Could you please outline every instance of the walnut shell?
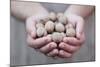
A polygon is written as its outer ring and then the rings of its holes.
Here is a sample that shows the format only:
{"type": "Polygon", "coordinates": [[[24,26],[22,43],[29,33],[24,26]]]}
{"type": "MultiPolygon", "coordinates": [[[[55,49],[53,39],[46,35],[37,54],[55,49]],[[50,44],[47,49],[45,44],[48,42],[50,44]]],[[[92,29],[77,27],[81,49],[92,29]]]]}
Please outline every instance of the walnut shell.
{"type": "Polygon", "coordinates": [[[41,23],[37,23],[36,26],[36,28],[40,27],[44,27],[45,26],[41,23]]]}
{"type": "Polygon", "coordinates": [[[69,37],[74,37],[76,34],[76,32],[74,28],[70,28],[66,29],[66,35],[69,37]]]}
{"type": "Polygon", "coordinates": [[[63,31],[61,34],[63,37],[63,38],[67,36],[66,35],[63,31]]]}
{"type": "Polygon", "coordinates": [[[41,36],[47,35],[45,28],[41,27],[38,27],[36,31],[36,33],[38,37],[43,37],[41,36]]]}
{"type": "Polygon", "coordinates": [[[52,33],[54,30],[54,23],[52,21],[48,21],[47,23],[46,21],[45,28],[48,33],[52,33]]]}
{"type": "Polygon", "coordinates": [[[63,15],[64,16],[60,16],[58,19],[58,22],[61,22],[63,24],[67,24],[68,22],[67,17],[63,15]]]}
{"type": "Polygon", "coordinates": [[[70,23],[68,23],[65,27],[66,29],[70,28],[74,28],[72,24],[70,23]]]}
{"type": "Polygon", "coordinates": [[[55,21],[56,19],[56,14],[53,12],[51,12],[48,17],[49,17],[50,20],[55,21]]]}
{"type": "Polygon", "coordinates": [[[52,37],[52,40],[57,43],[61,42],[63,39],[63,35],[62,34],[58,32],[54,32],[51,37],[52,37]]]}
{"type": "Polygon", "coordinates": [[[61,23],[56,23],[55,26],[55,30],[58,32],[64,32],[65,28],[63,24],[61,23]]]}

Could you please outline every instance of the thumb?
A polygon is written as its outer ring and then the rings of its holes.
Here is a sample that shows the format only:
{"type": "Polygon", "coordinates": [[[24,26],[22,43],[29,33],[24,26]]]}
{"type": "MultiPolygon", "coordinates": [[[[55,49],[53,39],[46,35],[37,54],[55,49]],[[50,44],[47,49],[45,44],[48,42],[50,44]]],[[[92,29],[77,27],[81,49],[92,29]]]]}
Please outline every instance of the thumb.
{"type": "Polygon", "coordinates": [[[36,30],[35,30],[31,32],[30,35],[31,37],[36,38],[36,30]]]}
{"type": "Polygon", "coordinates": [[[79,40],[81,37],[81,35],[82,33],[77,32],[76,35],[76,36],[79,40]]]}
{"type": "Polygon", "coordinates": [[[36,23],[33,17],[31,17],[27,19],[26,22],[26,28],[27,32],[31,37],[35,38],[36,36],[36,29],[35,25],[36,23]]]}
{"type": "Polygon", "coordinates": [[[80,38],[84,30],[84,20],[81,18],[77,21],[76,26],[76,37],[79,38],[80,38]]]}

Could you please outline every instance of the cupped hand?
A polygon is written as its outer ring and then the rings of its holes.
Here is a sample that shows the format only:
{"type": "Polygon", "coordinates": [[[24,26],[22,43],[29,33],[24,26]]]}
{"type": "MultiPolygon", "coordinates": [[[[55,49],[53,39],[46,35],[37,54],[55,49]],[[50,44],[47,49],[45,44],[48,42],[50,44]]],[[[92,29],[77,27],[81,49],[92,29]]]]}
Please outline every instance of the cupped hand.
{"type": "Polygon", "coordinates": [[[59,44],[60,51],[59,49],[59,55],[58,53],[59,57],[66,58],[72,57],[73,54],[78,50],[79,50],[79,49],[84,42],[85,40],[84,27],[84,19],[80,16],[72,14],[68,15],[66,15],[68,19],[68,22],[72,24],[73,24],[73,25],[76,29],[76,37],[64,37],[63,40],[64,41],[59,44]]]}
{"type": "MultiPolygon", "coordinates": [[[[36,38],[36,29],[35,24],[38,22],[35,22],[41,18],[37,18],[33,16],[28,18],[27,17],[26,24],[27,38],[27,42],[30,47],[37,49],[41,52],[45,54],[50,52],[51,51],[58,46],[57,45],[57,44],[53,42],[51,42],[51,36],[49,35],[39,38],[36,38]]],[[[42,18],[44,18],[43,16],[42,18]]]]}

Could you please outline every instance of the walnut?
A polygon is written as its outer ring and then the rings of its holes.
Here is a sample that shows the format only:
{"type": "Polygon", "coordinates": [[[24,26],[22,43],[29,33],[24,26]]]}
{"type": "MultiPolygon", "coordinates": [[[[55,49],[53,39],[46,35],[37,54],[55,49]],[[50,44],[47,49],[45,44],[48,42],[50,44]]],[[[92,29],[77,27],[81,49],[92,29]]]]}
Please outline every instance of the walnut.
{"type": "Polygon", "coordinates": [[[40,27],[44,27],[45,26],[41,23],[37,23],[36,26],[36,28],[40,27]]]}
{"type": "Polygon", "coordinates": [[[72,24],[68,23],[70,24],[68,24],[65,26],[66,30],[66,35],[69,37],[74,37],[76,34],[76,32],[72,24]]]}
{"type": "Polygon", "coordinates": [[[67,17],[63,15],[64,16],[60,16],[58,19],[58,22],[61,22],[63,24],[67,24],[68,22],[67,17]]]}
{"type": "Polygon", "coordinates": [[[55,21],[56,19],[56,14],[53,12],[51,12],[48,17],[49,17],[50,20],[55,21]]]}
{"type": "Polygon", "coordinates": [[[63,24],[61,23],[56,23],[55,26],[55,30],[58,32],[64,32],[65,28],[63,24]]]}
{"type": "Polygon", "coordinates": [[[67,36],[66,35],[63,31],[61,34],[63,37],[63,38],[67,36]]]}
{"type": "Polygon", "coordinates": [[[66,33],[67,36],[70,37],[75,37],[76,33],[75,29],[73,28],[67,28],[66,33]]]}
{"type": "Polygon", "coordinates": [[[45,28],[48,33],[52,33],[54,30],[54,23],[52,21],[48,21],[47,23],[46,21],[45,28]]]}
{"type": "Polygon", "coordinates": [[[70,28],[74,28],[72,24],[71,23],[67,23],[69,24],[66,24],[65,28],[67,29],[70,28]]]}
{"type": "Polygon", "coordinates": [[[52,37],[52,40],[57,43],[61,42],[62,41],[64,36],[60,33],[58,32],[54,32],[51,37],[52,37]]]}
{"type": "Polygon", "coordinates": [[[38,37],[43,37],[41,36],[47,35],[45,28],[41,27],[38,27],[36,31],[36,33],[38,37]]]}

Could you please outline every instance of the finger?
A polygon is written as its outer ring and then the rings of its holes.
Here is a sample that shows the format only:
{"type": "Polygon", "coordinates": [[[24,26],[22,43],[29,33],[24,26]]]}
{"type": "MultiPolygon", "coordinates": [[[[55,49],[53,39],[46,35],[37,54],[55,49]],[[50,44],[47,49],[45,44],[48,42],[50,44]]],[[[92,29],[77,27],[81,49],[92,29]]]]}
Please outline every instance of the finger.
{"type": "Polygon", "coordinates": [[[68,58],[72,57],[72,54],[64,51],[65,50],[60,50],[58,55],[60,56],[58,57],[64,58],[68,58]]]}
{"type": "Polygon", "coordinates": [[[72,53],[76,51],[77,49],[78,51],[79,46],[74,46],[67,44],[63,42],[59,44],[59,48],[70,53],[72,53]]]}
{"type": "Polygon", "coordinates": [[[78,44],[78,46],[84,43],[85,39],[84,33],[83,35],[81,35],[80,39],[78,39],[74,37],[64,37],[63,41],[66,43],[68,43],[72,45],[77,46],[78,44]]]}
{"type": "Polygon", "coordinates": [[[57,56],[59,51],[57,50],[59,49],[53,49],[52,51],[47,54],[47,56],[53,57],[57,56]]]}
{"type": "Polygon", "coordinates": [[[80,37],[84,30],[84,20],[85,19],[81,18],[77,20],[76,23],[76,37],[79,38],[80,38],[80,37]]]}
{"type": "Polygon", "coordinates": [[[27,37],[27,41],[28,45],[32,47],[32,44],[34,40],[28,33],[27,37]]]}
{"type": "Polygon", "coordinates": [[[73,45],[75,45],[75,46],[80,44],[81,42],[75,38],[73,37],[64,37],[63,41],[66,43],[73,45]]]}
{"type": "Polygon", "coordinates": [[[49,52],[57,47],[57,44],[53,42],[50,42],[50,43],[40,48],[39,50],[44,53],[48,53],[49,52]]]}
{"type": "Polygon", "coordinates": [[[31,37],[36,37],[36,29],[35,25],[36,23],[33,17],[31,17],[27,19],[26,22],[26,29],[29,35],[30,33],[31,37]]]}
{"type": "Polygon", "coordinates": [[[34,39],[30,36],[28,34],[28,37],[27,42],[28,42],[30,47],[36,48],[40,48],[46,44],[50,42],[51,42],[51,38],[49,37],[48,36],[36,39],[34,39]]]}

